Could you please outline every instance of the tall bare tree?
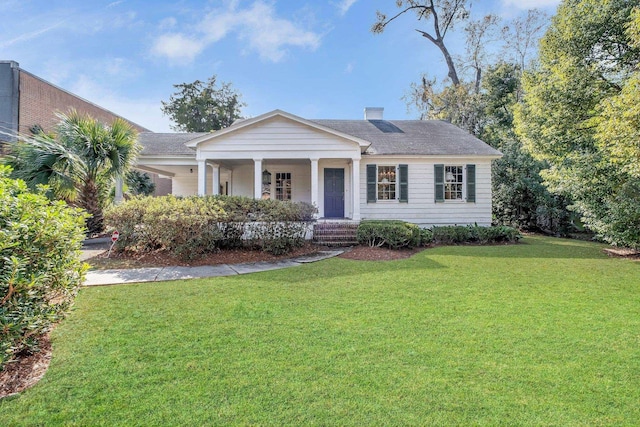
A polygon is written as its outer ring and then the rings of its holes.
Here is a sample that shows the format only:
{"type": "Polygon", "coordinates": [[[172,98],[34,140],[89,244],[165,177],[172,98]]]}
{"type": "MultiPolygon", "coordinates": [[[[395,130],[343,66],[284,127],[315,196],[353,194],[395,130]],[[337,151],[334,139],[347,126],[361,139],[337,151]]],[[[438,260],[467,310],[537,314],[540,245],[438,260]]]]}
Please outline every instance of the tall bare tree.
{"type": "Polygon", "coordinates": [[[463,68],[471,68],[474,72],[474,93],[479,94],[481,86],[483,69],[487,64],[487,58],[488,54],[486,48],[491,42],[495,41],[498,17],[490,14],[480,19],[469,22],[465,28],[466,38],[466,56],[463,60],[462,64],[463,68]]]}
{"type": "Polygon", "coordinates": [[[444,58],[448,68],[448,76],[454,86],[458,86],[460,81],[454,60],[445,43],[445,38],[448,31],[454,28],[455,24],[468,18],[469,14],[467,6],[470,0],[396,0],[397,7],[401,9],[398,13],[390,17],[381,11],[376,11],[377,19],[371,29],[373,33],[378,34],[383,32],[387,25],[405,13],[412,12],[416,15],[419,21],[431,21],[432,29],[428,30],[416,29],[416,31],[435,45],[441,52],[444,58]]]}
{"type": "Polygon", "coordinates": [[[545,13],[537,9],[532,9],[527,11],[526,16],[517,17],[502,27],[502,31],[504,50],[507,55],[511,56],[510,60],[519,65],[521,73],[525,71],[529,62],[528,59],[531,54],[535,53],[540,38],[549,21],[549,16],[545,13]]]}

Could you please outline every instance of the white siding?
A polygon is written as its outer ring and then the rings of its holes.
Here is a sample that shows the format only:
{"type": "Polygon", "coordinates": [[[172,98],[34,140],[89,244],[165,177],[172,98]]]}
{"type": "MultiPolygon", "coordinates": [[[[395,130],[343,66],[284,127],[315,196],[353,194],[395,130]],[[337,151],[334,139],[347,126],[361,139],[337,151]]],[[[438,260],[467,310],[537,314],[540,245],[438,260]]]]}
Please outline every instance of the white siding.
{"type": "Polygon", "coordinates": [[[379,157],[373,159],[363,158],[361,165],[361,219],[398,219],[418,224],[425,227],[436,225],[463,225],[476,223],[483,226],[491,225],[491,160],[467,158],[435,159],[387,159],[379,157]],[[378,201],[374,203],[367,203],[366,164],[390,165],[407,164],[409,177],[409,203],[401,203],[397,201],[378,201]],[[471,203],[455,201],[435,203],[434,164],[457,165],[476,164],[476,203],[471,203]]]}
{"type": "Polygon", "coordinates": [[[298,159],[321,158],[360,158],[360,148],[358,144],[352,141],[330,134],[282,117],[276,117],[204,142],[200,143],[198,147],[198,157],[215,160],[230,159],[251,159],[255,158],[268,159],[298,159]]]}

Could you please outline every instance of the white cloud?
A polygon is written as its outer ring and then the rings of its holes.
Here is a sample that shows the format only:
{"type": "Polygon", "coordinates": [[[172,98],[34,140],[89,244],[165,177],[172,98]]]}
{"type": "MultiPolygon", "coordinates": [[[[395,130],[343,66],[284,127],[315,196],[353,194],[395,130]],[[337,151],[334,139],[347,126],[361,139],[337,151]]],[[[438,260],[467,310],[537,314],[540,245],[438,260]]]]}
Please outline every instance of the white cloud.
{"type": "Polygon", "coordinates": [[[52,25],[30,32],[19,35],[18,36],[0,43],[0,48],[5,48],[17,43],[33,39],[38,37],[48,32],[61,26],[64,22],[63,20],[52,25]]]}
{"type": "Polygon", "coordinates": [[[152,53],[159,56],[164,56],[173,61],[182,61],[191,62],[205,47],[201,41],[195,40],[179,33],[163,34],[157,38],[152,48],[152,53]]]}
{"type": "Polygon", "coordinates": [[[508,7],[515,7],[519,9],[523,9],[542,8],[548,8],[557,6],[562,0],[502,0],[503,6],[508,7]]]}
{"type": "Polygon", "coordinates": [[[237,9],[237,2],[232,2],[227,9],[222,11],[218,10],[209,13],[196,27],[199,35],[188,35],[180,33],[162,34],[156,41],[152,50],[156,55],[166,56],[170,59],[192,59],[206,47],[219,41],[231,34],[235,34],[241,40],[248,44],[247,50],[254,51],[258,53],[262,59],[278,62],[286,55],[288,47],[297,47],[315,50],[320,44],[321,35],[305,30],[295,23],[277,16],[273,5],[257,0],[248,9],[237,9]]]}
{"type": "Polygon", "coordinates": [[[353,71],[355,66],[353,62],[349,62],[345,68],[344,73],[349,74],[353,71]]]}
{"type": "Polygon", "coordinates": [[[357,0],[341,0],[337,5],[339,11],[341,15],[345,15],[351,7],[355,4],[357,0]]]}

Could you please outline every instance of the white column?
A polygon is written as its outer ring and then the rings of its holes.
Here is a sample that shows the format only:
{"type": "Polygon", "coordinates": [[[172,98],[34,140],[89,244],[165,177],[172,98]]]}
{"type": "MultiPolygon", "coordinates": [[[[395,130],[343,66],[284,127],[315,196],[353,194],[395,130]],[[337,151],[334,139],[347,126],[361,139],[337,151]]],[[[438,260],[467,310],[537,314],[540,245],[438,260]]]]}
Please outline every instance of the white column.
{"type": "Polygon", "coordinates": [[[117,176],[115,180],[115,203],[117,204],[121,203],[124,199],[123,189],[124,183],[122,176],[117,176]]]}
{"type": "Polygon", "coordinates": [[[352,220],[360,220],[360,159],[352,159],[352,178],[351,182],[352,188],[352,220]]]}
{"type": "Polygon", "coordinates": [[[254,199],[261,199],[262,195],[262,159],[254,159],[254,199]]]}
{"type": "Polygon", "coordinates": [[[310,159],[311,163],[311,203],[317,208],[319,208],[319,202],[318,198],[319,196],[318,191],[319,193],[318,170],[318,159],[310,159]]]}
{"type": "Polygon", "coordinates": [[[218,164],[211,164],[212,168],[212,194],[215,195],[219,195],[220,193],[219,188],[220,190],[220,168],[218,164]]]}
{"type": "Polygon", "coordinates": [[[202,196],[206,195],[206,161],[204,160],[198,160],[198,196],[202,196]]]}

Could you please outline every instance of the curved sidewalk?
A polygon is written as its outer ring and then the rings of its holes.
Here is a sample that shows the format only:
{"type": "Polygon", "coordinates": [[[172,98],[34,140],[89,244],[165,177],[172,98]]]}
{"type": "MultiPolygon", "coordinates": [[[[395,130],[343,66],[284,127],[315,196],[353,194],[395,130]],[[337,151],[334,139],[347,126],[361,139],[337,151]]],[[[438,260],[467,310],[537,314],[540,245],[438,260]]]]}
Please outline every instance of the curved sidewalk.
{"type": "Polygon", "coordinates": [[[331,250],[329,251],[320,251],[314,254],[306,255],[294,258],[271,262],[261,262],[234,264],[224,264],[212,266],[185,267],[177,266],[131,269],[103,270],[91,270],[87,272],[84,286],[95,286],[173,280],[228,276],[252,273],[299,266],[303,264],[310,263],[334,257],[345,251],[339,250],[331,250]]]}

